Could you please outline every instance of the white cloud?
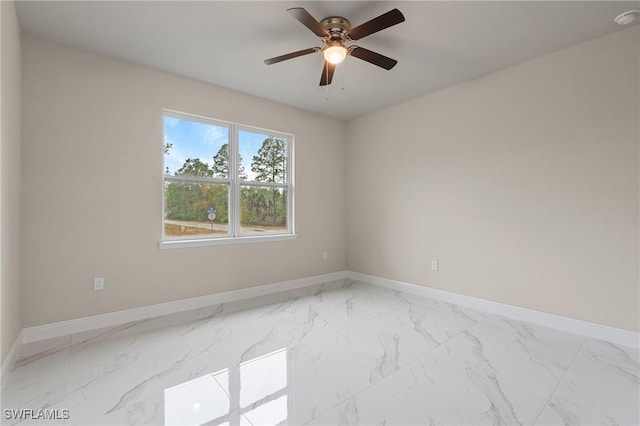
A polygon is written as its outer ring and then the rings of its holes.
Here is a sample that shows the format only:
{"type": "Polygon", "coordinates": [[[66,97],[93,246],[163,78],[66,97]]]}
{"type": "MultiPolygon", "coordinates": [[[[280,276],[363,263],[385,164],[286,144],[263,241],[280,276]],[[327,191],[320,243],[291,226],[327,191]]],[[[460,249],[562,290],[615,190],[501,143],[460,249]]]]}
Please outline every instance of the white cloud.
{"type": "Polygon", "coordinates": [[[215,146],[218,147],[228,142],[228,131],[226,128],[215,126],[206,126],[204,132],[203,138],[205,142],[211,146],[215,146]]]}

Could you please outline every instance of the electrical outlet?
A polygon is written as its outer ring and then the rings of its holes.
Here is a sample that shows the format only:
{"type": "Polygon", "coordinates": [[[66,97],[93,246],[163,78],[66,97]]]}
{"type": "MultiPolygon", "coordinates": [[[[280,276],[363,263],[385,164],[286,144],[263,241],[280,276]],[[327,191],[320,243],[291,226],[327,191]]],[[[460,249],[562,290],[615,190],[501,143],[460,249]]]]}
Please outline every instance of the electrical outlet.
{"type": "Polygon", "coordinates": [[[438,261],[436,260],[432,260],[431,265],[431,269],[434,271],[438,271],[438,261]]]}
{"type": "Polygon", "coordinates": [[[322,256],[323,260],[327,260],[328,258],[328,251],[323,251],[323,252],[322,256]]]}
{"type": "Polygon", "coordinates": [[[105,281],[103,277],[96,277],[98,278],[94,278],[93,284],[93,288],[95,291],[104,290],[105,281]]]}

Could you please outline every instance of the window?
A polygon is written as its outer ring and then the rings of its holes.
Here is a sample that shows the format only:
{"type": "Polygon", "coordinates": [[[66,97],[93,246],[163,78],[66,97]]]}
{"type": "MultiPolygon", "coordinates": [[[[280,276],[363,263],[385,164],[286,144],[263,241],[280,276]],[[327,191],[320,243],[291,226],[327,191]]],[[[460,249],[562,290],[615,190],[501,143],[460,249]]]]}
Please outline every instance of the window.
{"type": "Polygon", "coordinates": [[[164,161],[163,165],[164,187],[163,240],[160,247],[174,247],[288,238],[293,238],[292,203],[293,194],[291,154],[293,137],[289,135],[206,118],[165,111],[163,124],[164,130],[164,161]]]}

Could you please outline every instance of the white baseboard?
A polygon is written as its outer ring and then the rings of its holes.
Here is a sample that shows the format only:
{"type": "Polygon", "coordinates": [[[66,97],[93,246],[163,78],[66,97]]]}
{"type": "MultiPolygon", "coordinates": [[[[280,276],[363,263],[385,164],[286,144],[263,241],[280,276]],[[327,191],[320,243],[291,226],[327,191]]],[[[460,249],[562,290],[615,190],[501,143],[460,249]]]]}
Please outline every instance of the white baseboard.
{"type": "Polygon", "coordinates": [[[231,302],[249,298],[263,296],[274,293],[302,288],[347,278],[348,271],[338,272],[273,283],[259,286],[185,299],[113,312],[26,328],[21,331],[22,343],[26,343],[112,326],[123,324],[128,322],[147,319],[162,315],[171,314],[223,303],[231,302]]]}
{"type": "Polygon", "coordinates": [[[639,333],[585,321],[501,303],[431,288],[423,286],[375,276],[356,272],[349,271],[348,278],[388,288],[444,301],[486,312],[503,316],[581,335],[611,342],[612,343],[640,349],[640,337],[639,333]]]}
{"type": "Polygon", "coordinates": [[[9,371],[12,369],[18,355],[18,351],[20,347],[23,342],[23,333],[24,332],[20,331],[7,355],[3,361],[0,370],[0,386],[4,388],[9,371]]]}
{"type": "Polygon", "coordinates": [[[394,280],[351,271],[341,271],[333,273],[302,278],[231,291],[108,313],[26,328],[22,330],[2,366],[2,378],[11,367],[20,344],[92,330],[189,310],[290,290],[302,288],[347,278],[440,300],[507,317],[606,341],[631,347],[640,348],[640,334],[635,332],[510,305],[394,280]]]}

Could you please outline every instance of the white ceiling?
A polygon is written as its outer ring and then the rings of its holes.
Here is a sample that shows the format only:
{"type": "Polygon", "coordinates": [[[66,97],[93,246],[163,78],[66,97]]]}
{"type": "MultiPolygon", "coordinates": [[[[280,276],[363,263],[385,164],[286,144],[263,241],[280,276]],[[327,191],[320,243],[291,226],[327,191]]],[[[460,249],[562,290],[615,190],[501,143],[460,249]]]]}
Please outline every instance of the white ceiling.
{"type": "Polygon", "coordinates": [[[612,21],[620,12],[640,8],[639,1],[581,1],[559,2],[482,1],[462,2],[393,1],[307,2],[262,1],[258,2],[228,1],[171,2],[165,1],[115,1],[103,2],[19,1],[16,6],[23,33],[46,38],[67,45],[178,74],[329,116],[348,119],[428,93],[621,29],[612,21]],[[398,60],[398,65],[389,72],[355,58],[349,58],[338,68],[329,89],[318,87],[322,66],[321,54],[317,53],[269,66],[263,64],[264,59],[321,44],[317,37],[286,12],[289,7],[303,7],[318,20],[333,15],[346,17],[356,26],[394,8],[399,8],[407,18],[405,22],[360,40],[357,44],[398,60]]]}

